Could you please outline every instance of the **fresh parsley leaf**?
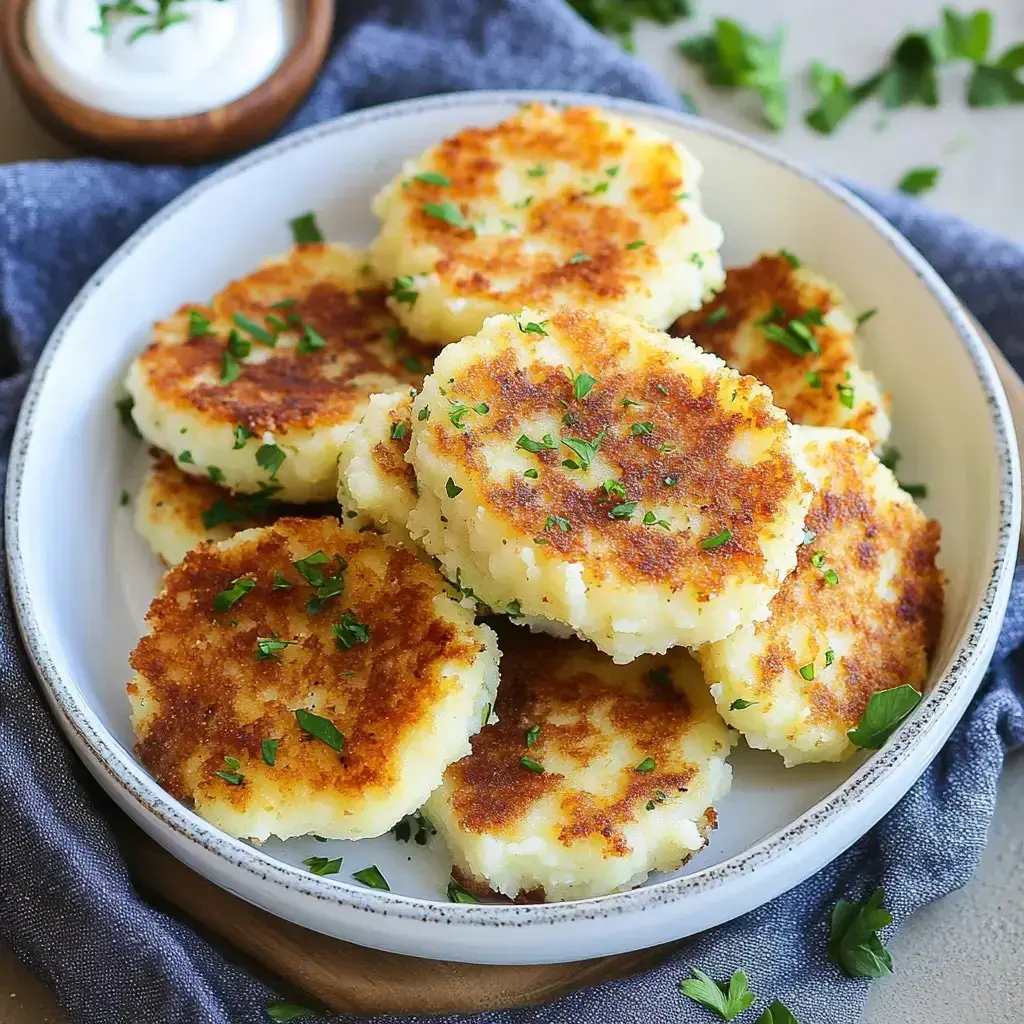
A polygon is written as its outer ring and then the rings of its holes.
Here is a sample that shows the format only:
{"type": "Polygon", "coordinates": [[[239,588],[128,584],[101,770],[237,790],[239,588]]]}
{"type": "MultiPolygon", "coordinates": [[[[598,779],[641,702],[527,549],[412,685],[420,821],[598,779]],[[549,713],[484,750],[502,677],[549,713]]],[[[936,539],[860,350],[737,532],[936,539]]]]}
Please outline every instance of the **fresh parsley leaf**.
{"type": "Polygon", "coordinates": [[[424,214],[428,216],[442,221],[459,229],[465,229],[471,227],[458,204],[446,199],[439,203],[425,203],[422,208],[424,214]]]}
{"type": "Polygon", "coordinates": [[[742,710],[755,705],[760,702],[754,701],[749,701],[741,698],[737,698],[730,703],[730,710],[742,710]]]}
{"type": "Polygon", "coordinates": [[[263,444],[256,450],[255,457],[257,465],[268,472],[272,480],[276,479],[277,473],[286,458],[286,453],[277,444],[263,444]]]}
{"type": "Polygon", "coordinates": [[[840,403],[845,407],[852,410],[855,403],[855,388],[847,384],[837,384],[837,392],[840,403]]]}
{"type": "Polygon", "coordinates": [[[408,432],[408,425],[403,422],[396,422],[392,424],[390,432],[390,438],[393,440],[399,441],[403,439],[408,432]]]}
{"type": "Polygon", "coordinates": [[[693,0],[569,0],[570,5],[579,15],[604,34],[615,37],[628,52],[634,52],[633,29],[637,21],[644,19],[663,25],[668,25],[693,13],[693,0]]]}
{"type": "Polygon", "coordinates": [[[828,958],[840,967],[847,976],[876,978],[892,974],[892,957],[882,944],[876,932],[893,923],[892,914],[883,907],[884,891],[880,886],[864,904],[839,899],[832,913],[830,937],[828,945],[828,958]]]}
{"type": "Polygon", "coordinates": [[[883,106],[890,111],[916,102],[930,108],[938,106],[938,90],[936,72],[939,54],[934,38],[922,33],[916,32],[905,35],[897,44],[890,57],[888,64],[881,74],[880,90],[883,106]]]}
{"type": "Polygon", "coordinates": [[[837,572],[833,569],[829,568],[823,575],[825,582],[829,585],[834,586],[839,583],[839,578],[837,572]]]}
{"type": "Polygon", "coordinates": [[[254,589],[256,585],[254,580],[243,576],[232,581],[230,586],[214,596],[214,609],[219,612],[225,612],[235,605],[239,600],[254,589]]]}
{"type": "Polygon", "coordinates": [[[237,759],[229,757],[223,758],[228,765],[229,770],[220,769],[214,772],[215,775],[231,785],[239,785],[243,782],[244,776],[236,769],[240,768],[240,763],[237,759]]]}
{"type": "Polygon", "coordinates": [[[541,730],[541,726],[537,724],[532,725],[525,731],[524,736],[525,742],[527,747],[533,747],[537,741],[541,730]]]}
{"type": "Polygon", "coordinates": [[[370,638],[370,629],[368,625],[359,621],[352,611],[348,610],[344,612],[340,621],[332,626],[332,632],[339,648],[350,649],[359,644],[368,643],[370,638]]]}
{"type": "Polygon", "coordinates": [[[521,435],[517,441],[517,447],[521,448],[532,453],[538,453],[547,450],[554,450],[558,448],[558,444],[554,440],[551,434],[545,434],[540,442],[534,441],[525,435],[521,435]]]}
{"type": "Polygon", "coordinates": [[[702,549],[706,551],[714,549],[728,543],[732,539],[732,534],[730,529],[726,527],[716,534],[702,539],[701,544],[702,549]]]}
{"type": "Polygon", "coordinates": [[[274,739],[266,738],[261,741],[261,753],[263,761],[270,766],[274,766],[276,761],[276,754],[280,743],[280,739],[274,739]]]}
{"type": "Polygon", "coordinates": [[[194,458],[190,450],[182,450],[178,456],[178,462],[181,464],[194,465],[194,458]]]}
{"type": "Polygon", "coordinates": [[[859,326],[865,323],[877,315],[878,310],[875,307],[861,312],[856,318],[856,324],[859,326]]]}
{"type": "Polygon", "coordinates": [[[217,485],[224,483],[224,473],[218,466],[208,466],[206,471],[211,482],[217,485]]]}
{"type": "Polygon", "coordinates": [[[451,477],[449,477],[446,482],[445,488],[447,496],[450,498],[454,498],[463,492],[463,488],[456,485],[451,477]]]}
{"type": "Polygon", "coordinates": [[[683,981],[681,987],[684,994],[725,1020],[731,1020],[749,1008],[755,1000],[755,994],[749,990],[747,975],[741,970],[735,971],[727,984],[717,982],[699,969],[692,968],[693,977],[683,981]]]}
{"type": "Polygon", "coordinates": [[[630,430],[631,435],[636,436],[648,435],[653,434],[654,426],[652,421],[637,422],[632,424],[630,430]]]}
{"type": "Polygon", "coordinates": [[[296,720],[300,728],[308,734],[320,740],[339,753],[343,751],[345,737],[330,720],[305,709],[300,708],[295,711],[296,720]]]}
{"type": "Polygon", "coordinates": [[[267,638],[257,638],[256,648],[258,660],[270,660],[275,658],[276,654],[297,642],[282,640],[272,637],[267,638]]]}
{"type": "Polygon", "coordinates": [[[331,560],[321,549],[292,563],[301,576],[310,586],[317,587],[323,586],[327,578],[321,566],[329,564],[331,560]]]}
{"type": "Polygon", "coordinates": [[[119,500],[119,505],[122,507],[127,507],[130,503],[131,498],[130,493],[126,490],[121,490],[119,500]]]}
{"type": "Polygon", "coordinates": [[[940,174],[940,169],[934,166],[917,168],[910,170],[902,177],[897,186],[898,190],[906,194],[913,196],[921,195],[933,189],[937,184],[940,174]]]}
{"type": "Polygon", "coordinates": [[[132,413],[134,406],[134,399],[130,396],[125,396],[115,402],[115,407],[118,413],[122,426],[131,434],[136,438],[141,438],[141,434],[134,420],[132,413]]]}
{"type": "Polygon", "coordinates": [[[320,333],[311,325],[303,321],[296,325],[300,327],[302,332],[296,346],[296,352],[299,354],[309,354],[322,349],[326,346],[326,341],[320,333]]]}
{"type": "Polygon", "coordinates": [[[573,387],[574,397],[578,400],[582,400],[589,394],[593,387],[597,382],[596,378],[584,372],[582,372],[573,378],[573,387]]]}
{"type": "Polygon", "coordinates": [[[196,310],[190,310],[188,314],[189,338],[196,338],[213,335],[211,328],[211,321],[196,310]]]}
{"type": "Polygon", "coordinates": [[[549,335],[544,326],[548,323],[547,319],[540,322],[528,322],[525,324],[517,320],[517,325],[521,333],[533,333],[544,336],[549,335]]]}
{"type": "Polygon", "coordinates": [[[625,498],[627,493],[624,485],[620,482],[613,479],[609,479],[604,482],[602,486],[608,498],[625,498]]]}
{"type": "Polygon", "coordinates": [[[294,242],[297,245],[324,242],[324,237],[318,225],[315,213],[307,212],[289,221],[294,242]]]}
{"type": "Polygon", "coordinates": [[[544,774],[545,770],[543,766],[534,759],[525,756],[520,758],[519,764],[533,774],[544,774]]]}
{"type": "Polygon", "coordinates": [[[254,432],[241,425],[237,425],[234,429],[234,442],[232,446],[234,450],[238,450],[244,447],[246,440],[254,436],[254,432]]]}
{"type": "Polygon", "coordinates": [[[478,904],[480,901],[460,885],[453,879],[449,879],[447,890],[447,896],[449,901],[453,903],[470,904],[478,904]]]}
{"type": "Polygon", "coordinates": [[[319,856],[313,856],[303,860],[303,864],[307,866],[313,874],[323,876],[337,874],[341,867],[343,861],[342,857],[331,859],[319,856]]]}
{"type": "Polygon", "coordinates": [[[608,514],[609,518],[617,520],[628,520],[635,511],[638,502],[634,501],[619,504],[613,507],[608,514]]]}
{"type": "Polygon", "coordinates": [[[546,170],[543,165],[538,164],[530,168],[526,171],[527,176],[534,178],[541,177],[546,174],[546,170]]]}
{"type": "Polygon", "coordinates": [[[939,60],[963,59],[980,65],[985,61],[991,44],[993,21],[991,11],[981,10],[963,16],[953,9],[948,7],[943,9],[943,24],[937,35],[938,51],[937,56],[939,60]]]}
{"type": "Polygon", "coordinates": [[[645,240],[637,239],[626,244],[625,249],[629,251],[635,250],[646,246],[645,240]]]}
{"type": "Polygon", "coordinates": [[[719,322],[726,318],[729,314],[728,307],[724,305],[715,309],[706,316],[705,321],[708,324],[714,324],[719,322]]]}
{"type": "Polygon", "coordinates": [[[653,757],[647,756],[640,763],[635,766],[634,771],[642,773],[648,773],[654,770],[656,766],[656,762],[653,757]]]}
{"type": "Polygon", "coordinates": [[[895,730],[916,708],[922,699],[922,694],[908,683],[899,686],[873,693],[868,702],[858,725],[846,734],[853,744],[864,749],[875,750],[880,749],[895,730]]]}
{"type": "Polygon", "coordinates": [[[375,864],[353,873],[353,878],[362,884],[375,889],[386,891],[391,891],[387,881],[379,869],[375,864]]]}
{"type": "Polygon", "coordinates": [[[567,532],[571,529],[571,525],[568,520],[556,515],[549,515],[545,521],[544,528],[544,532],[556,527],[562,532],[567,532]]]}
{"type": "Polygon", "coordinates": [[[796,1017],[779,1000],[774,1000],[771,1004],[758,1018],[755,1024],[800,1024],[796,1017]]]}
{"type": "Polygon", "coordinates": [[[806,374],[805,379],[808,386],[812,388],[819,389],[823,388],[823,380],[820,371],[811,371],[806,374]]]}
{"type": "Polygon", "coordinates": [[[607,433],[607,427],[598,433],[592,442],[578,437],[561,438],[561,443],[570,449],[579,458],[580,466],[584,471],[589,469],[599,450],[602,442],[607,433]]]}
{"type": "Polygon", "coordinates": [[[806,124],[822,134],[831,134],[843,120],[878,88],[882,79],[881,73],[874,75],[852,86],[848,85],[843,74],[816,61],[811,65],[810,74],[811,88],[819,104],[805,115],[806,124]]]}
{"type": "Polygon", "coordinates": [[[590,261],[591,257],[585,253],[581,252],[576,252],[568,261],[568,265],[576,265],[588,262],[590,261]]]}
{"type": "Polygon", "coordinates": [[[898,481],[900,487],[909,495],[915,498],[926,498],[928,494],[928,489],[925,484],[907,483],[898,481]]]}
{"type": "Polygon", "coordinates": [[[800,269],[802,263],[800,259],[788,249],[782,248],[779,251],[779,255],[783,257],[789,264],[792,269],[800,269]]]}
{"type": "Polygon", "coordinates": [[[395,301],[401,304],[408,304],[410,308],[414,306],[419,294],[413,287],[414,282],[411,276],[403,275],[394,277],[389,294],[395,301]]]}
{"type": "Polygon", "coordinates": [[[264,487],[257,494],[247,495],[239,494],[217,500],[202,513],[202,520],[205,528],[210,530],[219,525],[240,523],[266,518],[274,506],[271,496],[279,489],[272,487],[264,487]]]}
{"type": "Polygon", "coordinates": [[[966,98],[969,106],[973,108],[996,107],[1024,103],[1024,84],[1018,76],[1018,72],[1024,65],[1024,43],[1008,51],[993,65],[981,63],[976,64],[968,82],[966,98]]]}
{"type": "Polygon", "coordinates": [[[815,669],[814,662],[812,661],[800,667],[798,671],[802,678],[808,681],[813,681],[815,677],[815,669]]]}
{"type": "Polygon", "coordinates": [[[414,175],[414,180],[424,183],[441,187],[446,187],[451,185],[451,181],[444,173],[433,171],[425,171],[414,175]]]}
{"type": "Polygon", "coordinates": [[[535,469],[532,468],[524,471],[523,476],[530,479],[539,479],[539,472],[535,469]]]}
{"type": "Polygon", "coordinates": [[[678,51],[683,57],[701,68],[707,84],[718,87],[751,89],[761,98],[763,119],[772,130],[781,130],[785,125],[788,113],[788,88],[781,61],[784,38],[781,30],[770,37],[761,37],[729,19],[720,18],[715,20],[712,34],[683,39],[678,44],[678,51]]]}
{"type": "Polygon", "coordinates": [[[268,1018],[276,1024],[287,1024],[307,1016],[313,1016],[315,1011],[302,1005],[284,1001],[276,1001],[267,1004],[266,1011],[268,1018]]]}

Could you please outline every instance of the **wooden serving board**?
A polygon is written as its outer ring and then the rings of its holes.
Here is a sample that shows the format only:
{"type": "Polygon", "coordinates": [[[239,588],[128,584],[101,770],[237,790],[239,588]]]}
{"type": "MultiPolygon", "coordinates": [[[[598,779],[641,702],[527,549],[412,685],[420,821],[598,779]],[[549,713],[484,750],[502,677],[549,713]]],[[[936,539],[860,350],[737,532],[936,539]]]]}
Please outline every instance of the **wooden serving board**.
{"type": "MultiPolygon", "coordinates": [[[[504,967],[430,961],[375,951],[327,937],[281,920],[229,894],[188,869],[119,815],[118,838],[131,872],[142,888],[155,892],[209,932],[258,963],[301,997],[340,1012],[437,1014],[449,1012],[477,1012],[548,1001],[566,992],[639,972],[663,962],[684,943],[679,942],[642,951],[577,963],[504,967]]],[[[1024,383],[978,325],[1007,392],[1020,448],[1024,451],[1024,383]]]]}

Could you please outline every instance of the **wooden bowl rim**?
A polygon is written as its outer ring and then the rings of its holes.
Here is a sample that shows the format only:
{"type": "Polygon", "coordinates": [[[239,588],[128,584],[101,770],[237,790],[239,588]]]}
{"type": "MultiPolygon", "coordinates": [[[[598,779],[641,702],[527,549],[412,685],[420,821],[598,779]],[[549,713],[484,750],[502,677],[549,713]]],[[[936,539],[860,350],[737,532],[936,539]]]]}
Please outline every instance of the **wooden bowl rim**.
{"type": "Polygon", "coordinates": [[[288,88],[295,93],[307,86],[304,74],[312,64],[317,68],[322,64],[332,32],[334,16],[334,0],[305,0],[305,15],[294,43],[276,69],[253,89],[229,103],[193,114],[170,118],[146,119],[114,114],[83,103],[50,82],[39,69],[25,39],[24,24],[30,0],[0,0],[0,40],[12,74],[30,88],[54,115],[74,129],[84,120],[90,123],[90,134],[98,136],[130,137],[133,141],[162,139],[169,135],[179,136],[209,131],[211,116],[215,116],[218,133],[257,114],[273,99],[276,85],[283,79],[288,80],[288,88]]]}

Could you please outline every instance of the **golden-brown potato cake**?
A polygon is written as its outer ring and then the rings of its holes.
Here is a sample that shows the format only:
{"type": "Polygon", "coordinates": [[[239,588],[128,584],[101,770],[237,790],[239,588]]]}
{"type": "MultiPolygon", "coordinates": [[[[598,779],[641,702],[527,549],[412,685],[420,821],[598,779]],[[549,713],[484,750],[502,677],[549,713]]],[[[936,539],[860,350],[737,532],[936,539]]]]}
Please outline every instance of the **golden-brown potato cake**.
{"type": "Polygon", "coordinates": [[[596,896],[641,883],[651,871],[675,869],[705,844],[706,831],[716,823],[712,805],[728,792],[732,776],[726,758],[737,736],[718,717],[699,668],[688,653],[678,648],[661,657],[646,656],[619,667],[592,646],[575,639],[557,639],[496,623],[502,655],[497,718],[472,739],[473,753],[452,765],[423,810],[452,851],[456,866],[471,891],[489,888],[505,896],[556,901],[596,896]]]}
{"type": "Polygon", "coordinates": [[[260,495],[233,495],[208,479],[188,475],[181,471],[170,456],[156,449],[151,449],[153,459],[134,502],[134,521],[136,529],[165,564],[172,565],[181,560],[187,552],[204,542],[225,540],[242,530],[272,522],[284,516],[315,516],[336,514],[337,510],[323,504],[300,506],[274,501],[272,489],[260,495]]]}
{"type": "Polygon", "coordinates": [[[532,103],[497,126],[464,129],[413,160],[377,195],[372,206],[383,225],[372,248],[375,267],[392,283],[391,308],[416,337],[443,345],[477,331],[486,316],[530,306],[579,305],[594,309],[613,309],[665,329],[679,313],[696,308],[724,280],[719,254],[723,231],[702,213],[698,189],[700,163],[678,143],[652,129],[596,108],[556,109],[532,103]]]}
{"type": "Polygon", "coordinates": [[[874,376],[860,366],[856,322],[840,288],[799,264],[790,254],[763,254],[749,266],[729,268],[724,290],[698,311],[681,316],[670,332],[692,340],[747,375],[751,374],[772,388],[776,403],[788,413],[794,423],[848,428],[863,434],[876,449],[888,438],[890,399],[874,376]]]}
{"type": "Polygon", "coordinates": [[[771,618],[742,628],[727,638],[697,652],[719,710],[727,722],[742,732],[751,746],[779,751],[788,766],[808,761],[837,761],[854,751],[846,733],[858,723],[872,693],[908,683],[920,689],[926,683],[929,659],[941,628],[944,576],[935,564],[940,538],[940,526],[921,512],[888,469],[881,464],[862,435],[833,428],[794,427],[817,492],[805,520],[811,538],[801,547],[797,565],[771,603],[771,618]]]}
{"type": "Polygon", "coordinates": [[[618,314],[565,309],[489,318],[478,335],[444,349],[413,404],[411,457],[418,483],[418,502],[409,519],[409,532],[442,563],[443,571],[497,611],[512,603],[526,615],[565,625],[621,662],[680,644],[707,643],[767,614],[769,601],[794,563],[811,490],[792,452],[789,424],[762,383],[734,372],[714,356],[618,314]]]}
{"type": "Polygon", "coordinates": [[[387,310],[383,288],[374,279],[362,253],[342,245],[301,244],[283,258],[269,261],[249,275],[231,283],[207,305],[189,305],[155,327],[151,345],[133,362],[125,385],[134,400],[133,416],[145,439],[173,455],[183,472],[203,476],[214,470],[229,490],[253,493],[269,485],[277,486],[280,500],[302,502],[334,498],[338,450],[342,438],[358,420],[370,394],[419,383],[428,363],[387,310]]]}
{"type": "Polygon", "coordinates": [[[344,511],[344,524],[359,529],[373,528],[400,542],[411,543],[406,528],[409,515],[416,502],[417,487],[413,468],[406,458],[411,439],[411,406],[414,393],[407,390],[371,396],[360,422],[343,441],[339,461],[338,500],[344,511]]]}
{"type": "Polygon", "coordinates": [[[376,535],[344,531],[335,519],[287,519],[193,551],[169,571],[147,617],[149,629],[130,657],[136,676],[128,686],[139,757],[163,786],[216,826],[232,835],[261,839],[316,833],[333,839],[378,836],[422,804],[449,765],[469,751],[469,736],[477,731],[497,685],[497,651],[493,632],[450,598],[441,578],[431,564],[376,535]]]}

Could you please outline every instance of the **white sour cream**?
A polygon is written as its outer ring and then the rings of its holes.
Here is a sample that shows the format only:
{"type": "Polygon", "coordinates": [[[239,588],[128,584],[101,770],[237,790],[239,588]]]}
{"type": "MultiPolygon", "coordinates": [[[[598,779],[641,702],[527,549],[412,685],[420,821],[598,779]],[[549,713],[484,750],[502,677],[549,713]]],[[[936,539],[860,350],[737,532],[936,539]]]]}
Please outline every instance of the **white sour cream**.
{"type": "MultiPolygon", "coordinates": [[[[26,34],[29,49],[43,76],[53,85],[87,105],[112,114],[147,119],[168,118],[205,112],[240,98],[271,76],[291,47],[295,37],[295,0],[175,0],[170,9],[186,18],[161,30],[131,37],[141,27],[154,24],[155,16],[109,14],[107,34],[94,31],[100,24],[100,6],[92,0],[34,0],[27,13],[26,34]]],[[[138,0],[139,6],[155,12],[156,0],[138,0]]]]}

